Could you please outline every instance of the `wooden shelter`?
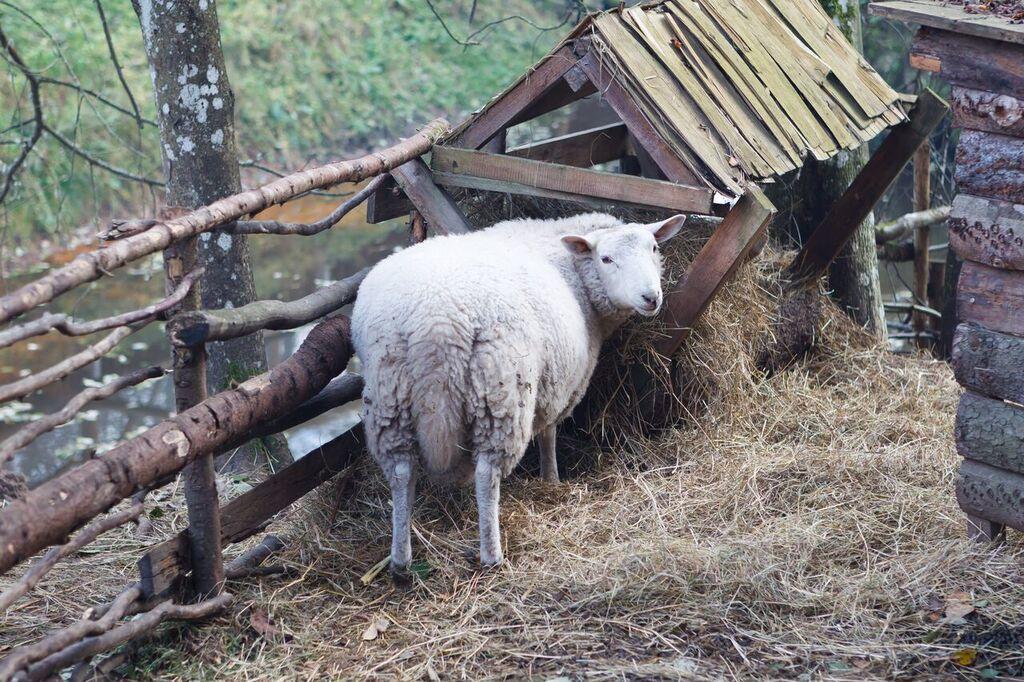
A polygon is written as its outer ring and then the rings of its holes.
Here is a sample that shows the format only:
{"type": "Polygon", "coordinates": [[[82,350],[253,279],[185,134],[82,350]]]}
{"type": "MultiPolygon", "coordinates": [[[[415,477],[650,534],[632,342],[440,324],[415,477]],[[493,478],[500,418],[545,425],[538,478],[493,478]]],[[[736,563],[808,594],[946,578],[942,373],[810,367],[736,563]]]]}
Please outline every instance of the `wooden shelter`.
{"type": "Polygon", "coordinates": [[[963,261],[957,292],[958,325],[953,343],[952,362],[958,380],[966,389],[959,406],[955,430],[957,449],[964,458],[956,488],[958,502],[967,515],[970,535],[989,540],[999,537],[1007,525],[1024,531],[1024,26],[990,14],[966,13],[962,8],[932,1],[874,2],[870,10],[877,15],[920,25],[910,53],[911,65],[937,74],[951,83],[954,124],[963,129],[958,143],[956,176],[959,194],[954,198],[949,223],[949,243],[963,261]]]}
{"type": "Polygon", "coordinates": [[[678,347],[694,320],[763,234],[775,210],[757,186],[801,166],[806,158],[825,159],[861,145],[893,125],[898,128],[837,208],[838,214],[808,242],[795,265],[794,275],[808,280],[819,276],[946,110],[942,102],[928,92],[908,114],[904,102],[861,57],[815,0],[664,0],[590,15],[529,71],[434,146],[428,166],[419,159],[391,172],[397,184],[385,185],[370,202],[371,223],[397,217],[415,209],[435,229],[461,231],[470,226],[444,188],[451,187],[561,199],[599,209],[613,203],[726,217],[666,300],[665,321],[673,333],[659,350],[668,355],[678,347]],[[605,100],[620,122],[506,150],[508,129],[592,95],[605,100]],[[639,168],[642,178],[595,170],[591,167],[621,160],[636,160],[619,168],[639,168]]]}

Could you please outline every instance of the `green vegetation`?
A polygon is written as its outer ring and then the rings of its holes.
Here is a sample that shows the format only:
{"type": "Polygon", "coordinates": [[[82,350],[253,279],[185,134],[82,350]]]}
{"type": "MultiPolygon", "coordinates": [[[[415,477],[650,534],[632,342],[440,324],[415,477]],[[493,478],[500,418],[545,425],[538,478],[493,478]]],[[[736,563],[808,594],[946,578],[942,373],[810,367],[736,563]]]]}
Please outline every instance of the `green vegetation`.
{"type": "MultiPolygon", "coordinates": [[[[270,166],[290,169],[317,158],[336,158],[384,145],[438,114],[454,121],[485,102],[552,46],[568,27],[544,32],[536,27],[557,26],[575,4],[566,0],[479,2],[472,26],[468,23],[471,1],[433,0],[451,31],[461,38],[491,21],[517,14],[533,24],[515,18],[476,37],[480,44],[466,47],[449,37],[425,0],[337,0],[328,3],[311,0],[269,3],[222,0],[218,5],[224,48],[235,93],[240,154],[270,166]]],[[[157,201],[160,193],[93,167],[45,134],[18,176],[18,184],[0,214],[6,246],[116,215],[136,215],[157,201]]],[[[50,78],[79,83],[131,110],[110,58],[94,3],[68,0],[39,3],[0,4],[0,24],[29,67],[50,78]]],[[[71,88],[45,83],[42,94],[46,123],[97,158],[134,174],[159,179],[162,175],[156,130],[147,124],[140,133],[134,120],[71,88]]],[[[150,83],[137,19],[127,0],[106,1],[104,6],[115,47],[143,117],[154,118],[150,83]]],[[[8,63],[8,76],[0,84],[0,130],[32,116],[25,79],[8,63]]],[[[0,134],[0,160],[10,161],[28,126],[0,134]]]]}

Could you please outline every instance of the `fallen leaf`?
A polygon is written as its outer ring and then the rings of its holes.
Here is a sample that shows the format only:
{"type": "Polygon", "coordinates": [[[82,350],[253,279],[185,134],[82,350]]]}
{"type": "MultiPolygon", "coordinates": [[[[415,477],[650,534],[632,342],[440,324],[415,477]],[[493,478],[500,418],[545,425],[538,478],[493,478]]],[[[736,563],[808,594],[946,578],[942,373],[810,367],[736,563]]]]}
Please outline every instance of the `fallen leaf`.
{"type": "Polygon", "coordinates": [[[978,653],[976,649],[972,648],[963,648],[951,654],[950,658],[955,664],[966,667],[972,665],[977,658],[978,653]]]}
{"type": "Polygon", "coordinates": [[[950,623],[963,619],[975,611],[974,606],[968,603],[954,602],[947,605],[946,609],[944,622],[950,623]]]}
{"type": "Polygon", "coordinates": [[[279,633],[278,628],[272,624],[268,615],[264,609],[254,608],[250,612],[250,626],[259,634],[267,639],[271,639],[279,633]]]}
{"type": "Polygon", "coordinates": [[[372,622],[362,634],[362,639],[365,641],[371,641],[376,639],[379,635],[387,630],[390,625],[390,621],[385,617],[380,617],[372,622]]]}

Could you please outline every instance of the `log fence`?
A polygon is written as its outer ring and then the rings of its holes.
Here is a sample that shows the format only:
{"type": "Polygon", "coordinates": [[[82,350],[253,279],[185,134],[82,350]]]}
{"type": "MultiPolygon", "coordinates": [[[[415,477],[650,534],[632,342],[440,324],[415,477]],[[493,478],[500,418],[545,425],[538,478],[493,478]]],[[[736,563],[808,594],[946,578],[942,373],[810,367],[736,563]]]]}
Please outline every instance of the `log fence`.
{"type": "MultiPolygon", "coordinates": [[[[279,433],[360,398],[362,378],[343,371],[352,355],[348,319],[337,311],[353,302],[366,269],[293,301],[262,300],[233,310],[202,310],[194,245],[199,235],[217,229],[232,233],[310,236],[331,228],[394,178],[401,183],[450,126],[439,118],[408,139],[380,152],[295,173],[194,210],[166,207],[155,220],[116,221],[102,237],[104,244],[0,298],[0,349],[50,332],[79,337],[107,331],[102,339],[49,368],[0,387],[0,404],[35,392],[113,351],[125,338],[158,319],[166,322],[177,413],[142,433],[10,500],[0,510],[0,574],[43,552],[38,560],[0,593],[0,615],[33,590],[61,562],[115,528],[145,519],[145,494],[182,477],[190,526],[148,549],[138,561],[139,581],[127,586],[104,607],[88,611],[79,622],[10,651],[0,663],[0,679],[46,679],[76,664],[83,673],[92,657],[152,632],[165,619],[196,620],[218,613],[232,602],[224,581],[281,572],[281,568],[260,566],[284,544],[274,535],[226,565],[221,548],[260,534],[279,512],[356,461],[365,444],[359,425],[266,478],[251,490],[221,506],[217,492],[213,460],[252,439],[279,433]],[[30,322],[10,324],[13,320],[123,266],[162,251],[167,295],[150,306],[98,320],[78,321],[65,314],[45,312],[30,322]],[[266,373],[213,396],[206,395],[205,344],[268,330],[292,329],[316,322],[296,353],[266,373]],[[369,179],[366,184],[319,221],[304,224],[252,219],[262,209],[344,182],[357,183],[369,179]]],[[[74,418],[86,405],[167,373],[162,367],[148,367],[78,393],[61,409],[31,422],[0,443],[0,466],[39,436],[74,418]]],[[[421,241],[445,217],[416,214],[412,215],[411,241],[421,241]]]]}

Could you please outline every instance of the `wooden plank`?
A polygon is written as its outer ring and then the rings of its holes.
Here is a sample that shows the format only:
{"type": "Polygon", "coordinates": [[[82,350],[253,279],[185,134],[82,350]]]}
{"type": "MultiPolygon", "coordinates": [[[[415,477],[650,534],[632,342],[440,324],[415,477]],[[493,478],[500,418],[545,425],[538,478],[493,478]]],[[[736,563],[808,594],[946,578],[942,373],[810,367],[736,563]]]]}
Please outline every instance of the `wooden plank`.
{"type": "Polygon", "coordinates": [[[670,357],[686,338],[695,322],[724,283],[728,281],[763,235],[776,210],[760,189],[752,185],[736,203],[689,266],[682,279],[675,284],[665,297],[662,319],[668,335],[655,346],[663,356],[670,357]]]}
{"type": "Polygon", "coordinates": [[[509,89],[500,95],[469,121],[465,126],[458,129],[446,143],[456,146],[475,149],[482,146],[501,130],[507,128],[520,115],[550,90],[561,82],[564,75],[576,65],[577,59],[568,45],[564,45],[547,57],[509,89]]]}
{"type": "Polygon", "coordinates": [[[892,129],[844,194],[835,202],[798,254],[790,268],[790,276],[795,281],[812,281],[821,276],[845,244],[864,220],[916,151],[943,118],[948,110],[946,103],[929,89],[919,96],[907,121],[892,129]]]}
{"type": "Polygon", "coordinates": [[[1024,137],[1024,100],[1005,94],[954,86],[951,90],[951,102],[954,126],[1018,137],[1024,137]]]}
{"type": "Polygon", "coordinates": [[[622,86],[617,81],[607,65],[590,50],[580,58],[579,65],[597,87],[602,97],[626,125],[636,141],[646,150],[668,179],[674,182],[693,185],[704,185],[705,181],[672,150],[665,141],[640,111],[622,86]]]}
{"type": "Polygon", "coordinates": [[[1006,94],[1024,99],[1024,45],[1003,42],[926,27],[922,27],[915,36],[912,44],[910,59],[913,66],[937,73],[945,80],[957,86],[1006,94]]]}
{"type": "Polygon", "coordinates": [[[389,177],[375,193],[367,201],[367,223],[376,224],[408,215],[415,207],[398,187],[393,177],[389,177]]]}
{"type": "Polygon", "coordinates": [[[950,245],[961,258],[1004,269],[1024,270],[1024,204],[1007,202],[959,193],[954,199],[948,223],[950,245]]]}
{"type": "Polygon", "coordinates": [[[960,506],[967,514],[1024,531],[1024,475],[1015,473],[970,460],[963,460],[956,485],[956,496],[960,506]]]}
{"type": "Polygon", "coordinates": [[[576,65],[568,70],[562,79],[520,113],[513,117],[507,127],[511,127],[534,119],[596,93],[596,87],[587,80],[581,83],[577,83],[577,73],[586,78],[582,71],[576,65]]]}
{"type": "Polygon", "coordinates": [[[471,231],[471,226],[450,195],[434,183],[430,170],[421,159],[416,158],[394,169],[391,173],[398,185],[423,217],[427,224],[440,234],[463,234],[471,231]]]}
{"type": "Polygon", "coordinates": [[[959,324],[953,339],[951,359],[957,381],[965,387],[977,393],[1002,400],[1010,400],[1024,405],[1024,337],[1000,333],[972,324],[959,324]]]}
{"type": "Polygon", "coordinates": [[[958,318],[964,322],[974,322],[989,329],[1006,333],[1024,335],[1024,271],[1003,270],[973,262],[965,262],[961,270],[957,294],[958,318]]]}
{"type": "MultiPolygon", "coordinates": [[[[221,536],[223,544],[233,544],[260,532],[275,515],[312,490],[352,464],[364,450],[365,440],[361,424],[306,455],[263,481],[255,487],[221,507],[221,536]]],[[[152,547],[138,562],[144,594],[148,597],[165,594],[175,589],[189,569],[190,562],[187,555],[188,533],[187,529],[173,537],[152,547]]]]}
{"type": "Polygon", "coordinates": [[[985,397],[969,391],[962,394],[958,407],[954,433],[957,450],[962,457],[1024,475],[1024,407],[1015,406],[1001,400],[985,397]]]}
{"type": "Polygon", "coordinates": [[[869,13],[889,19],[941,29],[987,39],[1024,44],[1024,26],[1013,24],[1006,18],[984,13],[966,13],[961,6],[925,0],[891,0],[883,2],[874,2],[869,5],[869,13]]]}
{"type": "Polygon", "coordinates": [[[614,123],[540,141],[524,145],[508,150],[507,154],[515,157],[585,168],[602,163],[620,159],[626,154],[628,130],[623,123],[614,123]]]}
{"type": "MultiPolygon", "coordinates": [[[[931,224],[916,227],[914,234],[914,298],[917,303],[924,305],[929,301],[927,297],[929,278],[929,252],[931,224]]],[[[915,211],[924,211],[930,209],[930,173],[931,151],[930,142],[926,139],[918,148],[914,155],[913,176],[914,183],[913,198],[915,211]]],[[[913,328],[915,332],[923,332],[927,327],[929,320],[923,313],[915,311],[912,316],[913,328]]]]}
{"type": "Polygon", "coordinates": [[[477,179],[492,180],[522,187],[544,190],[607,201],[665,208],[670,210],[707,215],[711,213],[713,194],[711,190],[657,180],[628,176],[477,151],[447,147],[434,147],[430,165],[438,176],[438,182],[459,186],[460,177],[472,184],[477,179]]]}
{"type": "Polygon", "coordinates": [[[957,146],[955,178],[960,191],[967,194],[998,199],[1015,203],[1024,203],[1024,138],[1014,137],[973,130],[963,130],[957,146]]]}

